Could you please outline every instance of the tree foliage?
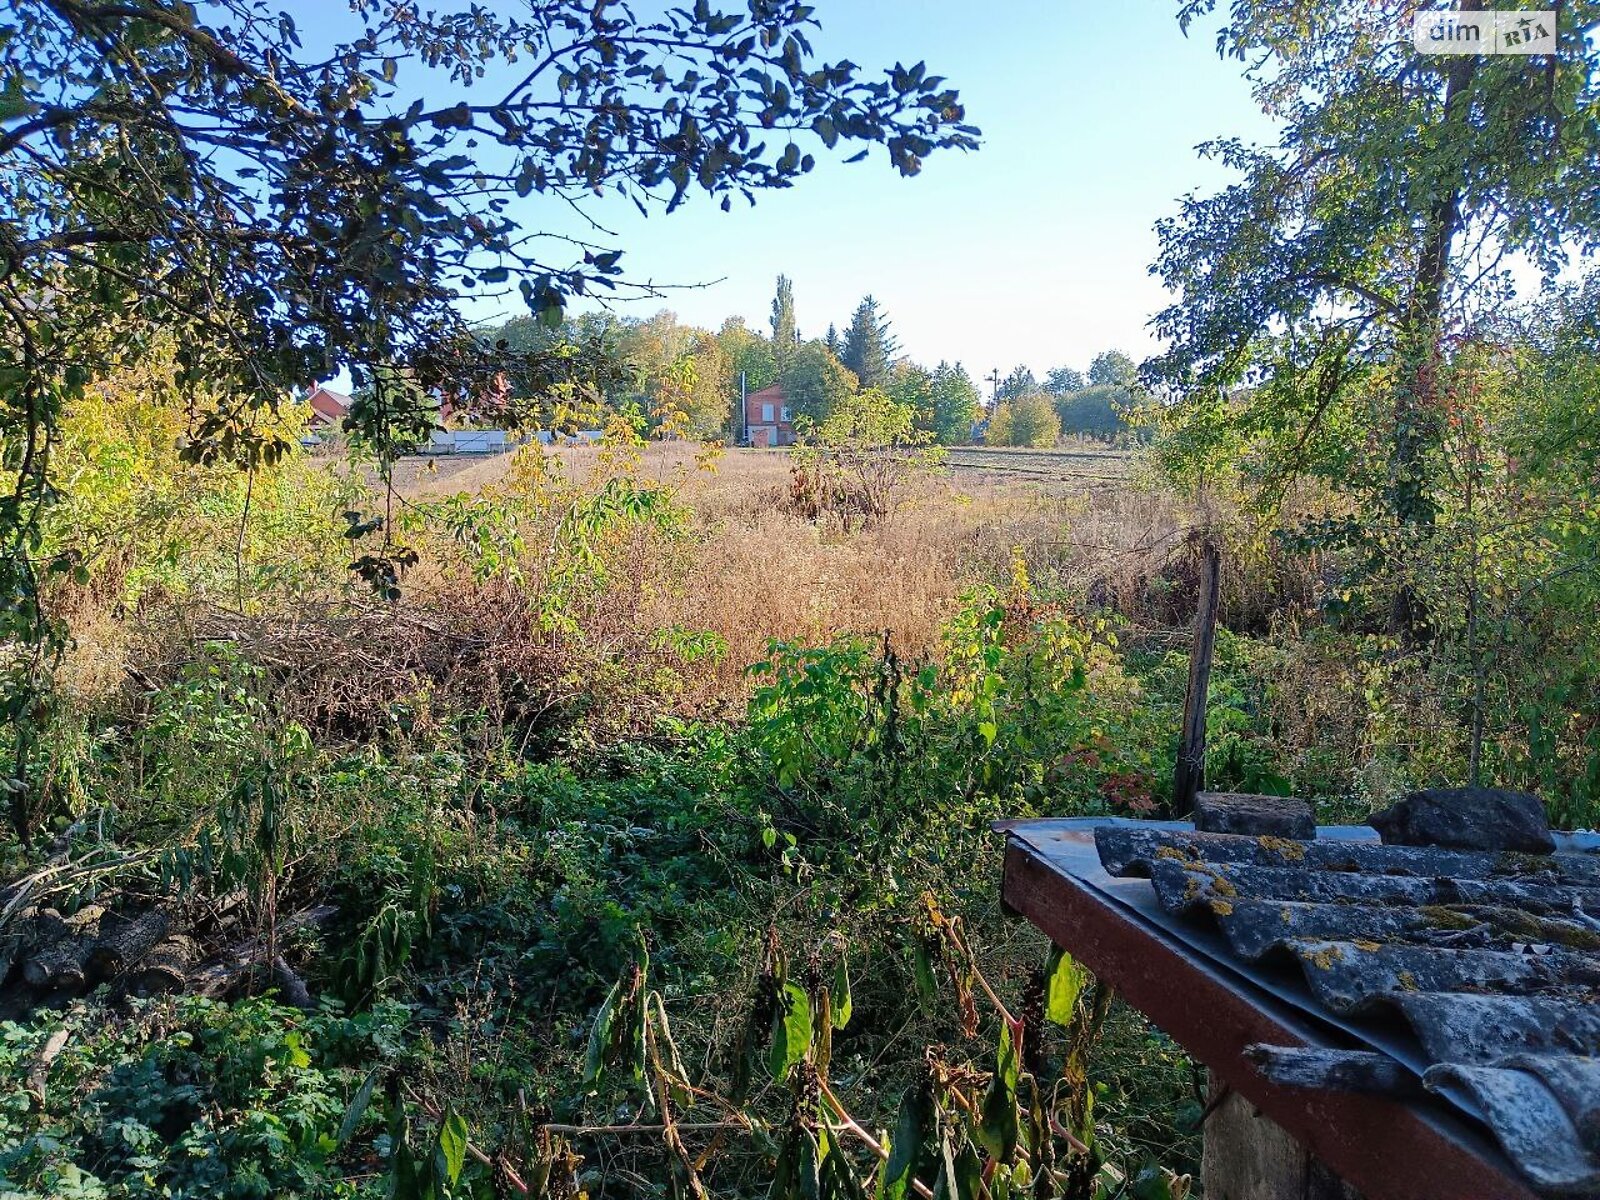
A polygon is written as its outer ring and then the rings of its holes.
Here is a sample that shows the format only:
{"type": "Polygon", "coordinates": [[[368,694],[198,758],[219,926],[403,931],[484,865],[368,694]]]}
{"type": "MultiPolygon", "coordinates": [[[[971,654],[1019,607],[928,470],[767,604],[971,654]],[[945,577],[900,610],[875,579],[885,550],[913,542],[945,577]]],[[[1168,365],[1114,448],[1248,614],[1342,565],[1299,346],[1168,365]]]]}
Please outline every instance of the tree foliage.
{"type": "Polygon", "coordinates": [[[997,405],[1036,393],[1041,389],[1032,371],[1027,366],[1019,364],[996,386],[995,401],[997,405]]]}
{"type": "Polygon", "coordinates": [[[1083,389],[1087,384],[1083,373],[1073,368],[1064,366],[1051,369],[1048,373],[1042,389],[1053,395],[1060,396],[1083,389]]]}
{"type": "Polygon", "coordinates": [[[792,418],[797,421],[802,417],[814,423],[821,423],[858,388],[858,378],[819,341],[809,341],[800,346],[788,373],[781,380],[792,418]]]}
{"type": "Polygon", "coordinates": [[[1055,397],[1054,402],[1062,433],[1110,441],[1129,431],[1128,416],[1137,402],[1135,393],[1127,387],[1114,385],[1094,385],[1055,397]]]}
{"type": "Polygon", "coordinates": [[[786,372],[800,341],[795,314],[795,307],[792,283],[787,277],[779,275],[777,281],[770,322],[772,355],[776,372],[780,377],[786,372]]]}
{"type": "Polygon", "coordinates": [[[951,364],[942,360],[931,375],[931,411],[928,424],[940,445],[964,445],[971,440],[973,427],[982,415],[981,397],[977,387],[961,363],[951,364]]]}
{"type": "MultiPolygon", "coordinates": [[[[1258,100],[1284,130],[1275,148],[1218,139],[1203,150],[1241,177],[1215,196],[1187,196],[1178,215],[1159,224],[1160,255],[1152,270],[1179,296],[1154,322],[1170,349],[1152,365],[1152,377],[1179,393],[1182,452],[1192,462],[1225,472],[1229,430],[1254,432],[1274,445],[1260,498],[1274,504],[1289,480],[1310,473],[1365,492],[1399,523],[1424,527],[1434,504],[1421,462],[1443,431],[1435,382],[1450,339],[1505,303],[1510,287],[1504,256],[1519,253],[1547,272],[1600,241],[1600,127],[1592,119],[1600,52],[1584,35],[1600,15],[1592,0],[1563,8],[1555,56],[1419,56],[1392,32],[1408,23],[1413,6],[1398,0],[1311,9],[1296,0],[1246,0],[1232,6],[1218,36],[1218,50],[1245,63],[1258,100]],[[1389,394],[1380,434],[1393,448],[1381,478],[1349,479],[1339,466],[1350,402],[1381,374],[1389,394]]],[[[1179,9],[1184,26],[1213,9],[1215,0],[1186,0],[1179,9]]]]}
{"type": "Polygon", "coordinates": [[[990,421],[987,439],[990,444],[1001,446],[1028,447],[1050,447],[1056,444],[1061,434],[1061,421],[1049,396],[1037,391],[1001,402],[990,421]]]}
{"type": "Polygon", "coordinates": [[[826,515],[849,527],[871,527],[883,521],[894,509],[898,492],[911,476],[938,463],[943,452],[931,447],[932,433],[918,428],[916,408],[877,388],[864,388],[845,397],[819,422],[799,418],[796,424],[801,441],[794,451],[794,484],[790,500],[791,507],[814,519],[826,515]]]}
{"type": "Polygon", "coordinates": [[[1137,366],[1129,356],[1117,350],[1108,350],[1097,355],[1091,363],[1087,375],[1088,385],[1126,387],[1134,383],[1137,373],[1137,366]]]}

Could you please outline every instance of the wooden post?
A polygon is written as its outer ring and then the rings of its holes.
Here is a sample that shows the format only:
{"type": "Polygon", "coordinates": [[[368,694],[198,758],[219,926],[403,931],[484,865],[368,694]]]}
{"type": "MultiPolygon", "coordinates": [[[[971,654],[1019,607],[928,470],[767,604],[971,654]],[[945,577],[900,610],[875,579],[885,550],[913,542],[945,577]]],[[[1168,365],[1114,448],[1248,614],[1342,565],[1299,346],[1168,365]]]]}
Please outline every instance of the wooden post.
{"type": "Polygon", "coordinates": [[[1205,1200],[1361,1200],[1360,1194],[1341,1180],[1311,1152],[1235,1092],[1217,1100],[1205,1123],[1202,1166],[1202,1183],[1205,1200]]]}
{"type": "Polygon", "coordinates": [[[1198,602],[1181,734],[1174,780],[1173,808],[1176,815],[1185,816],[1192,811],[1196,795],[1203,786],[1204,776],[1207,701],[1220,591],[1221,549],[1215,535],[1208,532],[1202,547],[1198,602]]]}

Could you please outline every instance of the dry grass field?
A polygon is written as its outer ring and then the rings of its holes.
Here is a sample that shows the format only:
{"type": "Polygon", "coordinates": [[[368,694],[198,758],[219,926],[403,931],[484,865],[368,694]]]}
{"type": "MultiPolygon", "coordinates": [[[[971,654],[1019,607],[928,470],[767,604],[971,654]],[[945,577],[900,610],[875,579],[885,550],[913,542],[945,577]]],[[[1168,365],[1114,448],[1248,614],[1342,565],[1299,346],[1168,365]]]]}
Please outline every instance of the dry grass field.
{"type": "MultiPolygon", "coordinates": [[[[743,667],[763,657],[770,639],[819,643],[839,633],[888,634],[903,654],[927,654],[963,591],[980,582],[1004,582],[1019,551],[1035,583],[1095,595],[1105,603],[1130,602],[1164,566],[1188,527],[1181,505],[1140,482],[1132,457],[1124,451],[1080,451],[1059,457],[1059,470],[1039,468],[1043,454],[1031,454],[1024,472],[1011,468],[1020,456],[1003,452],[961,451],[952,464],[907,485],[891,518],[876,527],[846,532],[790,515],[781,502],[791,484],[790,457],[777,451],[727,449],[697,470],[700,446],[681,442],[651,442],[642,449],[636,469],[641,479],[670,484],[693,515],[694,528],[670,562],[641,551],[629,617],[650,628],[704,629],[725,639],[728,649],[718,666],[692,688],[703,700],[740,695],[743,667]]],[[[409,498],[425,499],[491,488],[505,476],[513,457],[408,459],[396,471],[396,487],[409,498]]],[[[575,446],[548,451],[574,481],[587,481],[607,464],[599,447],[575,446]]]]}

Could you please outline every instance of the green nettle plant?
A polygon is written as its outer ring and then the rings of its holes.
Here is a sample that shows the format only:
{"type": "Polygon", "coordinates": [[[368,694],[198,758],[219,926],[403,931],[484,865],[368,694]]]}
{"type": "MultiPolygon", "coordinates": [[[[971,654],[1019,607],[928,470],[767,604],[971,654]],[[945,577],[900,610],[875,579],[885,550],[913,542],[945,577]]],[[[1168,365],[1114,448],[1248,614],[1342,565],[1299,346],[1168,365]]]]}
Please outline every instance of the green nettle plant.
{"type": "Polygon", "coordinates": [[[837,836],[862,826],[871,830],[865,853],[886,856],[907,828],[902,816],[909,811],[946,812],[965,822],[977,822],[1002,811],[1151,812],[1157,805],[1157,734],[1140,703],[1140,690],[1118,660],[1115,635],[1104,620],[1084,621],[1068,608],[1038,600],[1019,556],[1010,589],[972,589],[943,629],[938,662],[904,663],[887,642],[881,647],[850,636],[819,648],[775,642],[769,658],[749,669],[757,684],[749,705],[749,735],[781,796],[807,809],[807,820],[837,836]]]}

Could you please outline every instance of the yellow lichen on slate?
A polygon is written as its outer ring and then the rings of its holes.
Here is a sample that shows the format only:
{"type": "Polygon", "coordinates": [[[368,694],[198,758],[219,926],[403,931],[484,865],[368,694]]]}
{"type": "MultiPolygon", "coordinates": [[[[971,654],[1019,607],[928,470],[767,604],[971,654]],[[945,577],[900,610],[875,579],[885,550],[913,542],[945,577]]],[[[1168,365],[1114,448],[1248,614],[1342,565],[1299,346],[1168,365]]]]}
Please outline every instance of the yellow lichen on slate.
{"type": "Polygon", "coordinates": [[[1334,965],[1343,960],[1344,956],[1342,949],[1336,945],[1326,945],[1320,949],[1303,955],[1304,959],[1324,971],[1331,970],[1334,965]]]}
{"type": "Polygon", "coordinates": [[[1258,845],[1265,850],[1271,851],[1286,861],[1304,861],[1306,849],[1303,843],[1290,839],[1269,835],[1264,835],[1257,838],[1258,845]]]}

